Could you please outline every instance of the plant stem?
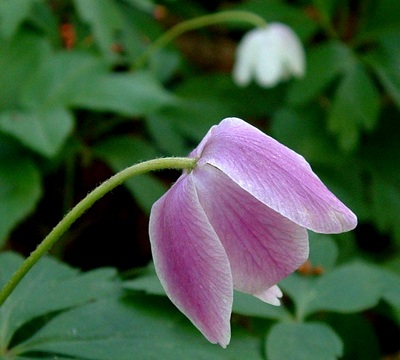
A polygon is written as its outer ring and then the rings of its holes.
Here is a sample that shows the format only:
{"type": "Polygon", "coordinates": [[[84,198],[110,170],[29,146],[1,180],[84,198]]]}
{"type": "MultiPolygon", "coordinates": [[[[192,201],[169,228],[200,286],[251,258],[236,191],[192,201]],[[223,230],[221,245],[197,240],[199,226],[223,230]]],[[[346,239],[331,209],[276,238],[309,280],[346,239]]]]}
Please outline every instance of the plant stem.
{"type": "Polygon", "coordinates": [[[135,68],[139,68],[145,65],[146,61],[159,49],[165,46],[170,42],[184,33],[193,30],[212,25],[230,22],[237,22],[248,23],[257,27],[263,27],[267,26],[267,22],[259,15],[245,11],[225,11],[217,13],[205,15],[179,23],[167,31],[152,44],[147,49],[137,60],[134,65],[135,68]]]}
{"type": "Polygon", "coordinates": [[[0,307],[23,278],[36,263],[56,242],[83,213],[102,197],[117,186],[121,184],[126,180],[134,176],[156,170],[171,168],[180,169],[193,169],[196,163],[196,159],[190,158],[163,158],[155,159],[137,164],[125,169],[111,177],[91,192],[73,208],[69,212],[53,229],[47,236],[21,265],[11,277],[0,293],[0,307]]]}

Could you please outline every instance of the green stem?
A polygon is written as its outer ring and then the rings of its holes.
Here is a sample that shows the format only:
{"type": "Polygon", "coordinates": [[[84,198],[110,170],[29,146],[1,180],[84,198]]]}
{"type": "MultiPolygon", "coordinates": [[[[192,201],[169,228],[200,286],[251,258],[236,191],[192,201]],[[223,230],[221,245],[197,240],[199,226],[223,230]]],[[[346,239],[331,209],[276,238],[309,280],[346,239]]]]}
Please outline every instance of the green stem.
{"type": "Polygon", "coordinates": [[[22,279],[43,255],[52,247],[65,231],[89,208],[98,200],[110,191],[131,177],[151,171],[169,168],[182,169],[193,169],[196,163],[196,159],[190,158],[162,158],[151,160],[137,164],[125,169],[111,177],[91,192],[72,209],[58,224],[38,246],[22,264],[12,276],[0,293],[0,306],[2,305],[22,279]]]}
{"type": "Polygon", "coordinates": [[[152,44],[147,49],[137,60],[134,65],[135,68],[139,68],[145,65],[148,59],[159,49],[165,46],[170,42],[184,33],[193,30],[212,25],[230,22],[237,22],[248,23],[257,27],[263,27],[267,26],[267,22],[260,16],[250,12],[244,11],[226,11],[217,13],[205,15],[179,23],[167,31],[152,44]]]}

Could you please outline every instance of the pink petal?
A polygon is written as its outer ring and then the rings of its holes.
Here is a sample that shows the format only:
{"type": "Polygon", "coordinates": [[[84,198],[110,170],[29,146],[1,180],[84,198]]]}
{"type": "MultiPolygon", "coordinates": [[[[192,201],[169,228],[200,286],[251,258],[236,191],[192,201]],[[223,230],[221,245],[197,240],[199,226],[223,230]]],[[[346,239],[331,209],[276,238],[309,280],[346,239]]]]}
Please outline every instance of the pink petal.
{"type": "Polygon", "coordinates": [[[199,200],[211,224],[223,245],[228,256],[232,272],[234,288],[240,291],[252,294],[261,294],[298,268],[308,258],[308,237],[306,229],[294,223],[268,207],[262,203],[234,182],[230,178],[215,167],[205,164],[194,169],[192,173],[199,200]]]}
{"type": "Polygon", "coordinates": [[[200,205],[193,183],[192,174],[181,176],[171,189],[153,205],[150,218],[149,230],[154,262],[157,274],[167,294],[173,303],[185,314],[210,342],[219,343],[222,347],[226,347],[230,340],[230,319],[233,297],[233,288],[229,262],[223,247],[200,205]]]}
{"type": "Polygon", "coordinates": [[[238,118],[227,118],[218,125],[213,127],[195,150],[191,153],[190,157],[199,157],[198,166],[209,164],[214,166],[226,174],[241,187],[272,209],[298,224],[316,232],[327,233],[339,233],[353,229],[357,223],[357,218],[350,210],[331,193],[313,172],[311,168],[304,158],[251,125],[238,118]]]}
{"type": "Polygon", "coordinates": [[[255,294],[253,295],[263,301],[273,305],[278,306],[280,305],[280,300],[278,299],[283,296],[282,292],[279,287],[275,285],[260,294],[255,294]]]}

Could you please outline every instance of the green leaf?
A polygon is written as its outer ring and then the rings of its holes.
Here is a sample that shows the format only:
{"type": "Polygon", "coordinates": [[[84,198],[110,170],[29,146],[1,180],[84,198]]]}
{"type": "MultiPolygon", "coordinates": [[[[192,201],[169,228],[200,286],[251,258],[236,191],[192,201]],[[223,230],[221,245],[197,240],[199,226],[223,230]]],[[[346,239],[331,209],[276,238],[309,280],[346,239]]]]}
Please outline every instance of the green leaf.
{"type": "Polygon", "coordinates": [[[72,52],[63,51],[47,56],[35,73],[29,78],[24,87],[21,96],[22,104],[26,107],[39,107],[44,106],[48,107],[61,106],[66,106],[71,104],[71,100],[80,89],[87,87],[86,83],[91,80],[93,76],[107,71],[108,67],[104,60],[89,53],[74,51],[72,52]]]}
{"type": "Polygon", "coordinates": [[[46,109],[36,111],[16,112],[7,112],[0,114],[0,130],[13,136],[33,150],[47,157],[51,157],[56,155],[72,131],[74,123],[73,115],[68,111],[62,108],[46,109]]]}
{"type": "Polygon", "coordinates": [[[165,290],[163,288],[156,274],[155,269],[153,263],[151,263],[145,268],[145,273],[132,280],[128,280],[123,282],[123,288],[127,289],[146,292],[148,294],[155,295],[159,295],[166,296],[165,290]]]}
{"type": "Polygon", "coordinates": [[[365,10],[365,16],[363,29],[357,34],[356,41],[366,41],[386,36],[390,33],[398,32],[400,29],[400,25],[398,20],[400,16],[400,3],[396,0],[382,0],[366,3],[365,10]]]}
{"type": "Polygon", "coordinates": [[[320,277],[310,293],[308,301],[305,307],[305,314],[309,314],[321,311],[343,312],[348,313],[361,311],[375,306],[381,297],[383,292],[383,287],[381,281],[381,274],[373,267],[359,263],[353,263],[353,264],[341,266],[332,271],[320,277]]]}
{"type": "Polygon", "coordinates": [[[338,256],[339,252],[338,247],[332,236],[332,235],[323,234],[319,234],[309,231],[309,238],[310,254],[309,259],[313,267],[318,266],[322,267],[324,271],[333,269],[336,263],[338,256]]]}
{"type": "Polygon", "coordinates": [[[121,14],[117,5],[113,0],[73,0],[78,14],[91,25],[96,41],[103,52],[107,57],[112,58],[116,56],[112,52],[112,46],[117,40],[118,31],[122,29],[122,23],[121,14]]]}
{"type": "Polygon", "coordinates": [[[344,155],[339,152],[333,138],[329,137],[321,122],[325,112],[313,105],[306,108],[294,109],[284,108],[275,112],[271,126],[272,135],[278,140],[303,156],[310,162],[314,164],[321,164],[331,166],[335,164],[343,162],[344,155]]]}
{"type": "Polygon", "coordinates": [[[236,291],[234,293],[233,312],[239,314],[247,316],[263,318],[277,320],[286,320],[290,318],[290,314],[284,305],[278,306],[274,306],[266,303],[260,300],[249,294],[244,293],[236,291]]]}
{"type": "MultiPolygon", "coordinates": [[[[11,41],[0,40],[0,108],[16,108],[20,102],[20,94],[23,86],[32,73],[36,72],[39,65],[50,53],[50,46],[42,37],[25,32],[17,34],[11,41]]],[[[18,3],[13,1],[14,4],[18,3]]]]}
{"type": "Polygon", "coordinates": [[[17,1],[11,0],[2,0],[0,3],[0,31],[5,38],[11,38],[15,33],[20,24],[28,17],[34,4],[44,0],[21,0],[17,1]]]}
{"type": "Polygon", "coordinates": [[[329,112],[328,121],[329,130],[339,135],[339,141],[342,148],[350,150],[355,148],[359,141],[361,129],[372,130],[376,124],[380,108],[380,99],[378,91],[372,80],[361,65],[357,65],[347,72],[336,90],[335,96],[329,112]]]}
{"type": "Polygon", "coordinates": [[[150,135],[155,141],[157,146],[167,154],[174,156],[186,156],[190,151],[186,146],[185,138],[174,125],[174,121],[175,119],[169,116],[163,116],[164,112],[161,110],[155,113],[150,115],[145,118],[146,127],[150,135]]]}
{"type": "MultiPolygon", "coordinates": [[[[248,316],[271,319],[275,319],[277,320],[290,318],[290,315],[284,306],[275,306],[265,303],[251,295],[235,291],[234,293],[233,312],[243,315],[248,316]]],[[[143,291],[149,294],[167,296],[155,272],[154,266],[152,264],[146,268],[146,273],[132,280],[124,281],[123,287],[130,290],[143,291]]]]}
{"type": "Polygon", "coordinates": [[[162,353],[162,359],[203,360],[232,359],[246,355],[257,360],[261,359],[258,341],[242,334],[234,335],[229,348],[225,350],[215,345],[210,344],[186,318],[165,299],[160,297],[140,296],[125,297],[124,302],[119,301],[115,297],[89,304],[63,313],[52,320],[29,340],[17,347],[14,351],[22,355],[29,352],[37,351],[82,359],[105,360],[120,360],[136,358],[146,360],[158,359],[162,353]]]}
{"type": "Polygon", "coordinates": [[[400,188],[398,183],[389,178],[384,177],[379,173],[377,172],[372,174],[371,196],[372,194],[372,216],[376,225],[382,233],[393,232],[394,237],[400,244],[400,225],[398,219],[398,215],[400,211],[400,188]]]}
{"type": "MultiPolygon", "coordinates": [[[[81,274],[78,271],[49,257],[44,257],[35,265],[19,284],[0,309],[0,325],[2,331],[0,338],[0,350],[8,347],[11,340],[16,331],[24,325],[36,318],[48,313],[82,305],[113,294],[118,294],[118,286],[114,279],[117,272],[113,269],[101,269],[81,274]]],[[[0,281],[4,284],[8,279],[11,273],[17,269],[22,263],[22,258],[12,253],[2,253],[0,257],[0,281]]]]}
{"type": "MultiPolygon", "coordinates": [[[[159,154],[151,145],[141,138],[125,136],[118,136],[109,139],[98,145],[94,150],[96,154],[112,167],[115,172],[120,171],[140,161],[156,158],[159,154]]],[[[124,184],[143,208],[149,213],[153,203],[161,197],[166,192],[166,187],[156,178],[149,174],[143,174],[127,180],[124,184]]]]}
{"type": "Polygon", "coordinates": [[[400,293],[400,277],[375,265],[359,262],[353,262],[336,268],[317,277],[307,276],[302,276],[297,273],[291,275],[279,283],[282,290],[294,300],[296,307],[296,315],[298,319],[303,319],[312,314],[320,312],[327,312],[350,313],[359,312],[373,307],[377,305],[380,299],[384,299],[394,306],[398,306],[400,302],[397,298],[400,293]]]}
{"type": "Polygon", "coordinates": [[[19,153],[14,154],[5,149],[5,145],[2,137],[0,135],[0,229],[0,245],[10,232],[16,225],[33,211],[42,193],[41,179],[39,171],[30,159],[19,153]]]}
{"type": "Polygon", "coordinates": [[[399,112],[397,108],[393,107],[386,107],[383,113],[378,127],[365,143],[360,150],[362,157],[362,163],[366,165],[370,179],[368,193],[369,205],[367,209],[370,215],[370,221],[373,221],[379,231],[383,233],[391,233],[399,245],[400,243],[400,224],[398,220],[399,196],[400,173],[394,164],[400,163],[400,147],[392,145],[397,142],[400,129],[399,112]]]}
{"type": "Polygon", "coordinates": [[[352,314],[354,315],[347,314],[343,315],[335,314],[331,314],[323,318],[335,331],[339,335],[343,341],[345,351],[342,360],[376,360],[380,358],[380,348],[377,336],[377,332],[374,328],[374,323],[364,314],[352,314]]]}
{"type": "Polygon", "coordinates": [[[391,97],[400,109],[400,51],[398,46],[400,39],[400,33],[390,33],[379,39],[378,45],[370,53],[364,57],[364,60],[372,67],[385,90],[391,97]]]}
{"type": "Polygon", "coordinates": [[[343,345],[341,340],[333,330],[328,326],[321,323],[314,322],[310,323],[280,323],[272,327],[267,337],[266,346],[266,352],[268,360],[334,360],[343,355],[343,345]]]}
{"type": "Polygon", "coordinates": [[[341,74],[348,69],[352,67],[355,61],[355,56],[350,48],[346,45],[336,40],[332,40],[312,49],[308,53],[306,74],[303,79],[294,81],[289,89],[288,96],[288,102],[293,105],[303,105],[315,99],[341,74]]]}
{"type": "Polygon", "coordinates": [[[86,81],[73,91],[70,102],[72,106],[85,108],[93,110],[118,112],[127,115],[134,116],[150,114],[162,106],[176,102],[174,97],[164,89],[158,81],[147,72],[134,72],[136,73],[114,74],[106,74],[98,75],[86,74],[86,81]]]}

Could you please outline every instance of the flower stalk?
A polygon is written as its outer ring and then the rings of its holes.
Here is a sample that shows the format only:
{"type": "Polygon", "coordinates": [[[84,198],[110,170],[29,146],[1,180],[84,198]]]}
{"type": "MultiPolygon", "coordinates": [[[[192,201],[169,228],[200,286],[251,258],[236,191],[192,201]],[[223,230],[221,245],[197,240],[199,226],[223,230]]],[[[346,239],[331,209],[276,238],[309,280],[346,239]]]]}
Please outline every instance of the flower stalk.
{"type": "Polygon", "coordinates": [[[188,158],[170,157],[172,158],[163,158],[155,159],[140,163],[127,168],[116,174],[104,182],[90,193],[74,207],[70,211],[54,228],[22,264],[12,276],[0,293],[0,307],[28,272],[44,254],[46,254],[57,241],[81,215],[97,201],[110,191],[128,179],[137,175],[143,174],[151,171],[165,169],[193,169],[196,164],[196,159],[188,158]]]}
{"type": "Polygon", "coordinates": [[[145,65],[148,59],[157,51],[165,46],[184,33],[190,31],[213,25],[224,23],[235,22],[248,23],[256,27],[263,27],[267,26],[267,22],[260,15],[245,11],[225,11],[217,13],[202,16],[179,23],[167,31],[152,44],[148,48],[138,59],[134,65],[135,68],[139,68],[145,65]]]}

